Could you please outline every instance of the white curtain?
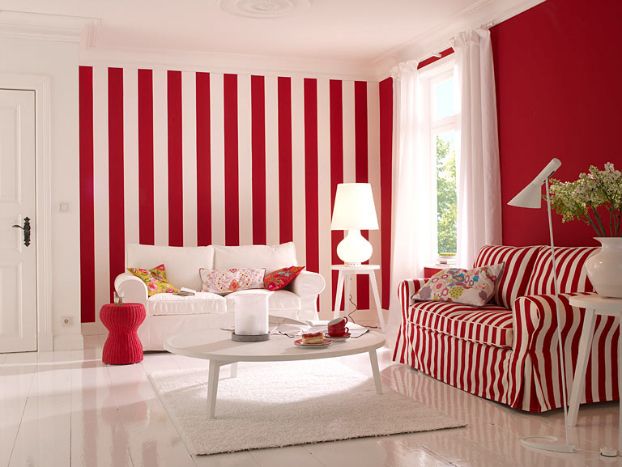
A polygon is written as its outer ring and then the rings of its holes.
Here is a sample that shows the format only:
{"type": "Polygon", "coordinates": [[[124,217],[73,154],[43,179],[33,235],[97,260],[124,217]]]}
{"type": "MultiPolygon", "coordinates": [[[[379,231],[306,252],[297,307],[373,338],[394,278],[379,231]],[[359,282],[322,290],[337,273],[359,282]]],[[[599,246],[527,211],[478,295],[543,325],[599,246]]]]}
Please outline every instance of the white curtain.
{"type": "Polygon", "coordinates": [[[436,239],[436,212],[432,161],[430,155],[430,132],[423,92],[423,88],[416,62],[407,62],[399,65],[394,76],[395,113],[394,118],[393,208],[391,289],[390,312],[386,334],[388,345],[392,347],[400,322],[399,302],[397,298],[397,285],[404,279],[423,277],[423,265],[435,263],[437,250],[436,239]]]}
{"type": "Polygon", "coordinates": [[[486,30],[475,30],[462,33],[455,37],[452,44],[456,55],[456,60],[461,97],[461,148],[457,166],[458,211],[457,216],[457,264],[461,267],[471,267],[480,248],[485,244],[501,244],[501,199],[499,157],[494,72],[490,32],[486,30]]]}

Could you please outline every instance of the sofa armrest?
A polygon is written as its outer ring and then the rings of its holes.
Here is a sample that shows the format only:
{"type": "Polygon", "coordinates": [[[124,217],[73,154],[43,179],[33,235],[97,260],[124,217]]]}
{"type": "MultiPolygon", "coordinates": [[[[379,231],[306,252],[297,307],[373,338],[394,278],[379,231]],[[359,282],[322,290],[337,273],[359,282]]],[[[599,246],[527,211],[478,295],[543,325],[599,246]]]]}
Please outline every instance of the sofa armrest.
{"type": "Polygon", "coordinates": [[[146,284],[139,278],[130,273],[126,272],[119,275],[115,278],[114,285],[115,290],[125,303],[140,303],[144,305],[147,303],[148,293],[146,284]]]}
{"type": "Polygon", "coordinates": [[[324,278],[318,273],[307,271],[302,271],[290,285],[289,290],[299,296],[302,297],[316,296],[322,293],[326,285],[324,278]]]}
{"type": "Polygon", "coordinates": [[[555,333],[557,329],[558,318],[557,307],[559,307],[559,314],[563,316],[564,326],[577,319],[581,319],[580,310],[570,305],[569,300],[570,294],[562,294],[558,296],[547,294],[537,295],[523,296],[516,298],[512,309],[514,332],[514,349],[522,347],[526,350],[534,348],[538,340],[546,334],[555,333]]]}
{"type": "Polygon", "coordinates": [[[396,337],[393,356],[393,360],[400,363],[404,363],[413,364],[412,359],[413,353],[408,350],[409,345],[412,341],[409,337],[409,332],[410,326],[408,325],[409,317],[409,310],[410,306],[413,302],[412,295],[422,288],[426,281],[423,279],[406,279],[399,283],[397,292],[400,305],[400,326],[396,337]]]}
{"type": "MultiPolygon", "coordinates": [[[[572,384],[578,348],[572,343],[581,332],[585,310],[570,305],[569,299],[573,294],[560,294],[559,297],[552,295],[535,295],[518,297],[514,302],[512,310],[513,316],[513,349],[508,376],[508,402],[511,406],[532,411],[540,411],[562,406],[559,392],[555,390],[561,379],[558,334],[558,313],[561,323],[561,337],[563,345],[568,390],[572,384]],[[532,390],[531,385],[536,384],[539,391],[532,393],[526,392],[532,390]]],[[[615,324],[614,317],[603,317],[601,323],[601,332],[603,337],[595,337],[593,345],[601,349],[600,353],[596,352],[596,359],[613,358],[606,349],[603,354],[602,349],[607,348],[606,337],[615,324]]],[[[600,360],[592,360],[592,364],[598,366],[600,360]]],[[[615,355],[615,348],[611,353],[615,355]]]]}
{"type": "Polygon", "coordinates": [[[411,304],[413,303],[412,296],[422,288],[426,281],[425,279],[407,279],[400,282],[398,286],[398,298],[399,298],[403,316],[406,316],[406,311],[411,304]]]}

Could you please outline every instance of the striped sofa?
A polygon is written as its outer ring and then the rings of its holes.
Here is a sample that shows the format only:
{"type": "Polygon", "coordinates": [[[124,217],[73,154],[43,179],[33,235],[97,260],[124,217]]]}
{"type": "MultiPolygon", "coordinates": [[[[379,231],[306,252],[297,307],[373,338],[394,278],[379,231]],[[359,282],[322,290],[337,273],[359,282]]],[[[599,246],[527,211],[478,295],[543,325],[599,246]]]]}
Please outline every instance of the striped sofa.
{"type": "MultiPolygon", "coordinates": [[[[529,412],[541,412],[562,407],[561,374],[558,355],[556,301],[559,305],[568,389],[572,383],[583,318],[582,310],[571,306],[567,300],[570,294],[593,291],[582,265],[596,249],[587,247],[556,247],[557,267],[561,296],[555,299],[550,248],[542,246],[524,247],[484,246],[473,266],[506,263],[493,300],[484,307],[476,307],[444,302],[413,302],[411,297],[423,284],[424,280],[403,280],[399,286],[402,318],[393,357],[394,361],[408,365],[446,383],[473,394],[529,412]]],[[[582,402],[612,401],[618,399],[617,370],[617,345],[619,333],[612,317],[598,317],[582,402]]]]}

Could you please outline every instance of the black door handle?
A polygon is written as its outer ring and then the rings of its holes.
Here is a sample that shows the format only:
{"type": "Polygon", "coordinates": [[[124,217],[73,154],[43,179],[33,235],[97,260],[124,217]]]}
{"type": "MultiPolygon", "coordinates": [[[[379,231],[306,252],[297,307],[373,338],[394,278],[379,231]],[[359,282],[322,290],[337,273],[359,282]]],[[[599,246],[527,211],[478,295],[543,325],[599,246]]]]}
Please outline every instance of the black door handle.
{"type": "Polygon", "coordinates": [[[30,244],[31,230],[30,221],[29,217],[25,217],[24,220],[24,225],[22,226],[16,224],[11,227],[16,228],[18,228],[23,230],[24,242],[24,244],[27,248],[30,244]]]}

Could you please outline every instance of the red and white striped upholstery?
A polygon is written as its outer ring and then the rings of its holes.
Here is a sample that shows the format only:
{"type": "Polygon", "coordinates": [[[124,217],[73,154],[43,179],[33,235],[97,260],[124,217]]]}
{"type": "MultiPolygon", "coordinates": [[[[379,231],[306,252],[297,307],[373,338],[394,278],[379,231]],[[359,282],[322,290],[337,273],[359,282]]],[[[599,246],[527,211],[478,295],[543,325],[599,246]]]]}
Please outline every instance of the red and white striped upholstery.
{"type": "MultiPolygon", "coordinates": [[[[590,292],[594,290],[588,278],[583,266],[588,257],[595,253],[599,249],[595,247],[556,247],[555,252],[557,267],[557,277],[561,293],[584,292],[590,292]]],[[[543,248],[538,254],[527,290],[527,295],[555,294],[552,271],[552,264],[550,248],[543,248]]]]}
{"type": "Polygon", "coordinates": [[[495,298],[495,303],[505,308],[510,309],[515,299],[526,292],[533,267],[537,256],[543,247],[539,246],[529,247],[489,246],[484,246],[480,251],[473,267],[479,267],[487,265],[505,264],[502,276],[496,285],[495,298]]]}
{"type": "Polygon", "coordinates": [[[409,321],[422,328],[474,342],[499,347],[512,347],[513,327],[512,311],[496,305],[489,305],[481,308],[449,302],[436,302],[428,301],[418,303],[410,308],[411,314],[409,321]]]}
{"type": "MultiPolygon", "coordinates": [[[[579,340],[583,323],[583,310],[571,306],[568,301],[568,294],[562,294],[558,300],[552,295],[538,295],[519,297],[514,306],[514,313],[516,333],[514,351],[510,361],[509,388],[506,403],[512,407],[534,412],[539,412],[562,407],[561,376],[557,336],[557,315],[555,307],[557,301],[560,313],[568,393],[572,384],[579,340]]],[[[586,375],[585,393],[582,397],[582,403],[617,400],[618,396],[617,377],[617,345],[619,334],[614,317],[597,317],[593,342],[586,375]]]]}
{"type": "MultiPolygon", "coordinates": [[[[557,321],[556,304],[559,308],[568,389],[572,383],[584,311],[571,306],[568,301],[569,294],[592,290],[582,267],[584,260],[595,250],[591,248],[557,248],[556,254],[562,294],[558,299],[549,293],[526,295],[527,286],[538,292],[549,292],[552,287],[550,253],[545,247],[484,247],[478,258],[484,264],[496,264],[503,256],[510,266],[506,271],[508,280],[498,294],[507,299],[523,287],[522,292],[507,309],[488,305],[479,309],[453,304],[441,304],[434,302],[412,302],[410,296],[423,285],[423,281],[410,280],[402,282],[398,290],[402,306],[402,320],[393,357],[395,361],[407,364],[435,378],[473,394],[530,412],[540,412],[562,407],[561,380],[557,336],[557,321]],[[511,279],[521,281],[521,287],[514,284],[511,279]],[[517,266],[523,271],[513,271],[517,266]]],[[[582,402],[612,401],[618,399],[617,370],[617,349],[619,334],[614,318],[598,317],[586,377],[585,392],[582,396],[582,402]]]]}

